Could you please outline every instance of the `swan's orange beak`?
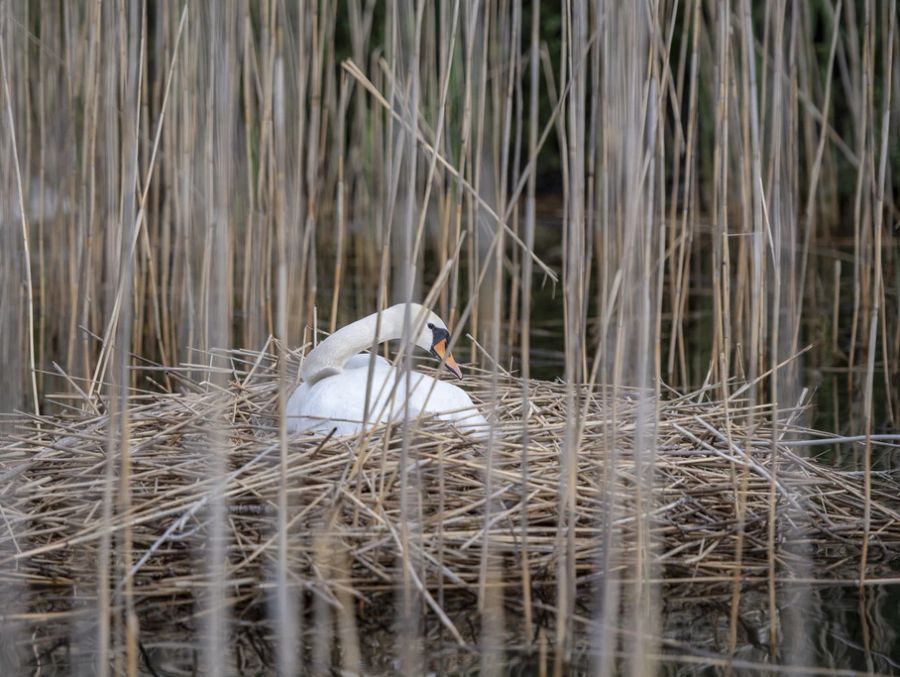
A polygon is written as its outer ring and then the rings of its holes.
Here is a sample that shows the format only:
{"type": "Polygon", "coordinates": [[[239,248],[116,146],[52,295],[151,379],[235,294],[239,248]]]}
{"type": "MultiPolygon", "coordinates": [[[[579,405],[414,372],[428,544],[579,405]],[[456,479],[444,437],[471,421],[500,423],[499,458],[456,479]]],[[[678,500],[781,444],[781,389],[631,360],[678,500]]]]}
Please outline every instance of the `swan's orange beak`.
{"type": "Polygon", "coordinates": [[[462,379],[461,369],[451,354],[447,352],[447,339],[442,339],[434,344],[433,349],[435,353],[441,360],[445,360],[445,367],[454,374],[458,379],[462,379]]]}

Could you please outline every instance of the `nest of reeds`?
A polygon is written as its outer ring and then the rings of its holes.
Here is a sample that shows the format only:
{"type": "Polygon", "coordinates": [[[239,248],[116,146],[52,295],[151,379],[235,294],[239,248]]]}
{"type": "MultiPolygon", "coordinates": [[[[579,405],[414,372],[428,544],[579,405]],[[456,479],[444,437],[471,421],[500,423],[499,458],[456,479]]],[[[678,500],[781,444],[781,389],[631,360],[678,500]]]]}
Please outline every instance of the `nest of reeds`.
{"type": "Polygon", "coordinates": [[[498,424],[489,464],[485,442],[472,442],[441,421],[420,421],[405,439],[401,428],[379,429],[358,438],[290,437],[282,459],[277,413],[278,368],[270,354],[234,351],[221,388],[190,374],[209,374],[197,366],[168,372],[178,392],[135,391],[129,396],[127,492],[121,492],[121,457],[108,464],[107,448],[122,448],[107,412],[26,419],[0,446],[3,518],[0,576],[20,593],[6,617],[42,621],[31,641],[48,651],[72,633],[72,619],[96,614],[98,563],[107,547],[113,604],[119,604],[126,580],[130,585],[142,636],[161,646],[197,636],[200,603],[209,573],[205,561],[213,496],[224,491],[228,593],[238,627],[251,634],[264,625],[277,557],[278,489],[285,482],[288,586],[337,609],[355,598],[358,610],[394,589],[404,575],[446,633],[464,641],[445,609],[472,604],[485,569],[517,600],[551,598],[562,566],[575,573],[580,594],[605,575],[632,576],[640,538],[660,579],[728,587],[738,571],[743,580],[763,579],[773,560],[780,579],[794,576],[796,564],[806,576],[836,576],[844,564],[855,578],[864,541],[871,573],[896,557],[900,546],[900,504],[895,477],[872,472],[868,496],[863,474],[836,470],[801,455],[789,441],[798,434],[810,437],[765,405],[751,408],[738,387],[729,402],[715,401],[714,390],[648,400],[631,391],[597,387],[575,391],[558,382],[530,381],[528,411],[523,410],[523,382],[511,375],[468,374],[466,387],[498,424]],[[220,482],[209,470],[224,463],[225,479],[220,482]],[[577,406],[577,429],[566,428],[577,406]],[[132,546],[123,560],[122,543],[132,546]]]}

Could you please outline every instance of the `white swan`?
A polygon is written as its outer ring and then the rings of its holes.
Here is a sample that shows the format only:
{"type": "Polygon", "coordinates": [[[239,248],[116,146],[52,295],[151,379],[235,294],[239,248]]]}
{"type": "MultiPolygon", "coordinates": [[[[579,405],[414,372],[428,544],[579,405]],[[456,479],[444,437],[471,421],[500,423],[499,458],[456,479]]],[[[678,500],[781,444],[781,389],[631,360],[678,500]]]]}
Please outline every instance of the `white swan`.
{"type": "Polygon", "coordinates": [[[379,326],[377,313],[354,322],[333,333],[306,356],[300,371],[303,382],[290,397],[286,407],[287,427],[289,431],[312,431],[325,434],[335,428],[337,435],[349,435],[378,423],[404,420],[404,400],[408,400],[408,416],[411,421],[421,415],[430,415],[451,422],[462,432],[474,438],[485,438],[488,432],[488,424],[467,393],[458,387],[416,372],[410,372],[408,380],[402,371],[383,358],[375,355],[370,382],[369,369],[373,356],[360,352],[387,340],[403,338],[404,314],[408,307],[410,334],[416,337],[415,344],[441,361],[458,378],[463,378],[460,368],[447,350],[450,334],[442,320],[420,304],[399,304],[382,311],[379,326]]]}

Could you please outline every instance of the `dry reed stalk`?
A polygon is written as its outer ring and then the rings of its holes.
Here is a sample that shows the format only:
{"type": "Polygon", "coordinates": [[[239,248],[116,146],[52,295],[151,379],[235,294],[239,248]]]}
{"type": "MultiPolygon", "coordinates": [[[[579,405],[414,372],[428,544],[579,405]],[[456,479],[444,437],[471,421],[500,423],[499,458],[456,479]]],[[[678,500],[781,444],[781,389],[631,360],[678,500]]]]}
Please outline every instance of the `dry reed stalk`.
{"type": "MultiPolygon", "coordinates": [[[[521,588],[523,593],[524,633],[529,637],[534,635],[532,613],[527,511],[525,501],[525,489],[529,481],[529,439],[527,426],[523,426],[521,471],[522,475],[521,530],[521,588]]],[[[532,409],[530,389],[530,351],[531,309],[533,266],[530,257],[522,257],[522,282],[521,335],[520,339],[522,386],[522,410],[526,416],[532,409]]],[[[531,32],[529,56],[529,78],[530,96],[528,110],[528,158],[537,159],[538,98],[539,88],[539,38],[540,0],[532,0],[531,13],[531,32]]],[[[534,249],[536,209],[536,178],[533,170],[528,172],[525,214],[525,244],[530,250],[534,249]]]]}
{"type": "MultiPolygon", "coordinates": [[[[296,619],[300,616],[295,592],[289,582],[288,550],[290,539],[287,521],[289,508],[287,474],[288,447],[285,414],[286,404],[292,382],[287,373],[287,355],[283,348],[289,339],[288,318],[288,237],[286,181],[287,173],[287,160],[285,150],[288,146],[286,123],[285,77],[283,65],[283,57],[279,57],[279,65],[273,85],[273,130],[274,162],[276,174],[275,210],[277,251],[276,288],[276,323],[278,344],[281,348],[278,357],[278,376],[279,386],[277,402],[279,449],[279,480],[277,494],[277,557],[274,576],[275,594],[275,614],[277,667],[280,674],[296,674],[301,659],[296,649],[300,632],[296,619]]],[[[273,23],[276,12],[272,9],[273,23]]],[[[278,38],[283,39],[279,32],[278,38]]]]}
{"type": "MultiPolygon", "coordinates": [[[[19,217],[22,239],[24,261],[27,309],[28,354],[34,413],[39,415],[40,411],[37,386],[37,375],[35,357],[36,348],[34,320],[34,288],[32,276],[31,247],[25,202],[14,116],[12,110],[12,98],[6,64],[5,49],[0,49],[0,65],[2,72],[4,94],[14,169],[13,173],[16,179],[19,217]]],[[[4,32],[8,31],[9,18],[4,16],[4,32]]]]}

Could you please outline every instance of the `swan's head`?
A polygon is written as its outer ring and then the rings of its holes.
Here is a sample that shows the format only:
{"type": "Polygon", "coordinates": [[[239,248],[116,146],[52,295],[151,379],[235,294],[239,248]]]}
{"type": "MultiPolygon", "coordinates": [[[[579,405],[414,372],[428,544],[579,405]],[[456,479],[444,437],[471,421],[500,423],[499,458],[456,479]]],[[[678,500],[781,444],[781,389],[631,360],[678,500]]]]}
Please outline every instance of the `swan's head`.
{"type": "Polygon", "coordinates": [[[423,308],[427,314],[427,318],[423,327],[417,336],[416,345],[429,353],[436,359],[444,362],[446,368],[458,378],[462,380],[462,371],[448,349],[450,333],[443,321],[435,314],[423,308]]]}

